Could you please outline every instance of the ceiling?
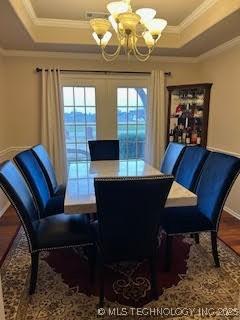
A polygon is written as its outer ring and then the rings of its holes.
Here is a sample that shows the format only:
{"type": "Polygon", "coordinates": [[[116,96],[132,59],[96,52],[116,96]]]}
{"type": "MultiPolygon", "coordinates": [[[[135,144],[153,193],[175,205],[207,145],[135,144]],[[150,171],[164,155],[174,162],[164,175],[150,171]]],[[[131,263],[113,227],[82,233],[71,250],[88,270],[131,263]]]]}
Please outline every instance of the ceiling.
{"type": "MultiPolygon", "coordinates": [[[[86,1],[72,0],[30,0],[33,8],[37,17],[42,18],[60,19],[79,20],[85,20],[85,16],[86,12],[96,12],[107,13],[106,5],[111,1],[90,0],[86,1]]],[[[198,7],[205,1],[203,0],[179,0],[175,1],[171,0],[132,0],[131,4],[134,10],[144,7],[149,7],[154,8],[157,12],[157,16],[162,18],[167,19],[169,24],[174,26],[180,23],[188,16],[198,7]],[[173,1],[174,3],[174,11],[173,8],[173,1]]]]}
{"type": "MultiPolygon", "coordinates": [[[[88,53],[98,53],[99,50],[91,36],[91,30],[87,21],[81,20],[85,15],[86,11],[104,11],[105,6],[108,1],[92,0],[85,1],[77,0],[14,0],[0,1],[0,48],[12,50],[51,51],[88,53]]],[[[154,55],[161,56],[196,57],[214,48],[219,45],[240,35],[240,0],[155,0],[133,0],[134,7],[142,7],[146,1],[148,6],[156,8],[159,16],[166,18],[170,25],[164,32],[162,37],[158,43],[158,48],[154,51],[154,55]]],[[[114,38],[111,42],[112,49],[116,44],[114,38]]]]}

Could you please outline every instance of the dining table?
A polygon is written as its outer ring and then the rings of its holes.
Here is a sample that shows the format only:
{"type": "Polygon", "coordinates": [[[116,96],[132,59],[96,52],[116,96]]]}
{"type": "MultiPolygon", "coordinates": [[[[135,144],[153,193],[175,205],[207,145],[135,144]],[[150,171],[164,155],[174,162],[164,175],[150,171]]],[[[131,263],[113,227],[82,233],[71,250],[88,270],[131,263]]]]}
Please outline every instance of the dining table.
{"type": "MultiPolygon", "coordinates": [[[[94,178],[99,177],[138,177],[149,176],[164,175],[160,171],[142,160],[133,160],[116,160],[94,161],[86,161],[72,162],[69,167],[68,178],[64,206],[65,212],[70,214],[79,213],[85,214],[90,213],[96,213],[96,203],[94,185],[94,178]]],[[[180,184],[174,181],[170,190],[165,206],[166,207],[195,206],[197,203],[197,195],[190,191],[180,184]]]]}

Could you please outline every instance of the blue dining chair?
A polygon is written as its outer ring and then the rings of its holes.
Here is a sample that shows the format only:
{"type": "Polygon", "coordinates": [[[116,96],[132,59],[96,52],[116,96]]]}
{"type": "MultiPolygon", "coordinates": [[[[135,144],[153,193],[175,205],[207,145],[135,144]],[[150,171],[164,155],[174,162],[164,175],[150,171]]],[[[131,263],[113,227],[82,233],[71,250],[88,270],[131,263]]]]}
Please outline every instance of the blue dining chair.
{"type": "MultiPolygon", "coordinates": [[[[43,251],[48,251],[72,248],[81,247],[91,250],[94,246],[92,234],[88,221],[84,215],[80,214],[76,214],[72,215],[63,213],[39,219],[38,212],[33,197],[21,173],[11,161],[7,161],[0,165],[0,187],[8,198],[15,209],[25,232],[31,257],[31,270],[29,294],[33,294],[35,291],[37,280],[39,257],[39,253],[43,251]]],[[[89,259],[90,271],[93,265],[91,257],[93,255],[89,255],[89,259]]]]}
{"type": "Polygon", "coordinates": [[[175,180],[186,188],[190,190],[190,191],[194,191],[196,184],[200,174],[202,168],[210,152],[205,148],[204,147],[196,146],[187,146],[183,154],[182,158],[178,166],[175,177],[175,180]]]}
{"type": "Polygon", "coordinates": [[[102,307],[104,302],[104,264],[108,264],[126,261],[141,261],[147,259],[150,265],[152,292],[154,298],[158,297],[156,276],[157,250],[158,244],[159,216],[164,208],[167,197],[173,181],[173,176],[162,176],[142,177],[126,177],[104,178],[95,178],[94,182],[96,198],[98,220],[92,224],[97,244],[98,252],[100,287],[99,306],[102,307]]]}
{"type": "Polygon", "coordinates": [[[240,159],[236,157],[220,153],[211,152],[206,161],[202,169],[201,174],[196,187],[195,192],[198,198],[197,206],[166,208],[160,216],[160,224],[166,235],[166,271],[170,268],[171,255],[172,237],[174,236],[186,234],[198,234],[202,232],[210,232],[211,234],[212,252],[216,268],[220,266],[217,247],[217,236],[221,215],[225,202],[233,184],[239,173],[240,169],[240,159]]]}
{"type": "Polygon", "coordinates": [[[49,186],[45,178],[45,176],[36,158],[31,150],[27,150],[17,154],[14,158],[15,163],[22,174],[28,186],[32,193],[38,209],[39,217],[44,217],[55,214],[64,212],[64,195],[51,196],[51,193],[49,189],[49,186]]]}
{"type": "Polygon", "coordinates": [[[182,144],[172,142],[171,144],[170,142],[165,152],[161,165],[160,171],[165,174],[171,174],[175,175],[179,164],[185,150],[186,146],[182,144]]]}
{"type": "Polygon", "coordinates": [[[48,184],[51,195],[52,196],[65,196],[66,186],[62,184],[62,185],[58,184],[54,168],[51,160],[49,156],[47,151],[42,144],[38,144],[31,149],[39,164],[44,174],[46,180],[48,184]]]}
{"type": "Polygon", "coordinates": [[[91,161],[106,160],[119,160],[119,140],[89,140],[88,142],[90,154],[91,161]]]}

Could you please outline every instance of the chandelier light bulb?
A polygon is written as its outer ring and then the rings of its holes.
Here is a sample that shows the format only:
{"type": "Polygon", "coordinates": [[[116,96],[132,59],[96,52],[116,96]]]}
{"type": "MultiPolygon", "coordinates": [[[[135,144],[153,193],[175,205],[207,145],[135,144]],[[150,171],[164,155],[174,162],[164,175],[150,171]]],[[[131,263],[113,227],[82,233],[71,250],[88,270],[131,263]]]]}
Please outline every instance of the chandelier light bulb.
{"type": "Polygon", "coordinates": [[[154,46],[155,42],[155,41],[153,37],[149,31],[145,31],[144,33],[143,31],[143,37],[146,44],[148,48],[152,48],[154,46]]]}
{"type": "Polygon", "coordinates": [[[141,23],[145,24],[147,22],[151,20],[155,17],[156,13],[156,10],[149,8],[142,8],[137,10],[136,9],[136,14],[138,14],[141,18],[141,23]]]}
{"type": "Polygon", "coordinates": [[[147,22],[146,25],[146,26],[149,31],[153,36],[160,35],[161,33],[167,25],[167,21],[163,19],[159,19],[157,18],[147,22]]]}
{"type": "Polygon", "coordinates": [[[92,33],[92,35],[96,42],[99,46],[101,45],[102,47],[106,47],[106,46],[110,40],[112,36],[112,33],[108,31],[107,31],[102,38],[100,36],[100,39],[96,32],[92,33]]]}
{"type": "Polygon", "coordinates": [[[111,15],[115,18],[120,14],[128,11],[129,8],[127,3],[123,1],[117,1],[115,2],[110,2],[107,6],[107,8],[111,15]]]}

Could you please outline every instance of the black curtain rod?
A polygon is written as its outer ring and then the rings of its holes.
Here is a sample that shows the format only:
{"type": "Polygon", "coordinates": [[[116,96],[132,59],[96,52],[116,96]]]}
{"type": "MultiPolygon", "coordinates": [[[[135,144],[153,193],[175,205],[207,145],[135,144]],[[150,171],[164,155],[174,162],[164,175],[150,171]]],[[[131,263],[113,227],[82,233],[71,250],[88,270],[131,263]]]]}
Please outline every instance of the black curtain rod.
{"type": "MultiPolygon", "coordinates": [[[[152,73],[151,72],[147,72],[133,71],[110,71],[92,70],[76,70],[60,69],[61,72],[78,73],[97,73],[112,74],[117,73],[134,74],[144,74],[148,75],[152,73]]],[[[164,72],[164,75],[167,76],[171,76],[171,72],[164,72]]],[[[42,72],[42,68],[37,67],[36,70],[36,72],[42,72]]],[[[48,69],[45,69],[45,71],[48,71],[48,69]]],[[[53,69],[50,70],[53,71],[53,69]]]]}

